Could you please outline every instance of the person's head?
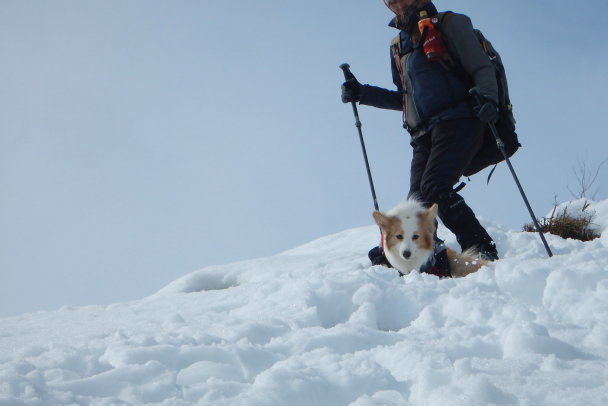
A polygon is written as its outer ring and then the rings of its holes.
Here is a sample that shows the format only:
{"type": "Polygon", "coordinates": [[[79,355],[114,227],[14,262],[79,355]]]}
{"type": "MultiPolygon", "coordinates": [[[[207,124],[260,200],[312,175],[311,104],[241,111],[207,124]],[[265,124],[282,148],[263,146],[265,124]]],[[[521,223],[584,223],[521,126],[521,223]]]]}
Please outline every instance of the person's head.
{"type": "Polygon", "coordinates": [[[431,0],[384,0],[385,5],[402,21],[406,21],[412,13],[429,3],[431,3],[431,0]]]}

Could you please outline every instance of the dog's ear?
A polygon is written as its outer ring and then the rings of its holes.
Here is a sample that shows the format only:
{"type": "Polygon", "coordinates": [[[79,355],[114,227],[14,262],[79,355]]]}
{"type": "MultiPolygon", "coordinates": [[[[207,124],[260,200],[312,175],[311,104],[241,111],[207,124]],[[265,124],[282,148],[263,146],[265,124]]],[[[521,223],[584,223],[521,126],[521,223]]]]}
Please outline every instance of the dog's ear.
{"type": "Polygon", "coordinates": [[[389,224],[389,220],[387,216],[382,213],[378,211],[374,211],[372,215],[376,223],[381,229],[385,229],[388,225],[389,224]]]}
{"type": "Polygon", "coordinates": [[[438,214],[438,205],[434,203],[426,210],[421,212],[417,215],[422,227],[432,234],[436,231],[436,218],[438,214]]]}
{"type": "Polygon", "coordinates": [[[438,211],[438,205],[435,203],[433,203],[429,209],[427,211],[427,216],[431,219],[433,219],[437,217],[438,211]]]}

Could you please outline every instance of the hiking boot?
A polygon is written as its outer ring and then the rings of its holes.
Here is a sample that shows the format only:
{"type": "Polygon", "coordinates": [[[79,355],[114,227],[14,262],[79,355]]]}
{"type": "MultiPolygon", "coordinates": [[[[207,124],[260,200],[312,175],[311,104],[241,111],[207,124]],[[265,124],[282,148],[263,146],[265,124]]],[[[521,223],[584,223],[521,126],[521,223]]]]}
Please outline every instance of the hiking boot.
{"type": "Polygon", "coordinates": [[[373,265],[380,265],[392,268],[391,264],[389,262],[383,252],[381,246],[377,246],[373,248],[368,252],[368,257],[373,265]]]}
{"type": "Polygon", "coordinates": [[[497,251],[496,245],[492,240],[492,242],[484,244],[479,245],[478,249],[479,255],[483,260],[490,261],[494,261],[499,260],[498,252],[497,251]]]}

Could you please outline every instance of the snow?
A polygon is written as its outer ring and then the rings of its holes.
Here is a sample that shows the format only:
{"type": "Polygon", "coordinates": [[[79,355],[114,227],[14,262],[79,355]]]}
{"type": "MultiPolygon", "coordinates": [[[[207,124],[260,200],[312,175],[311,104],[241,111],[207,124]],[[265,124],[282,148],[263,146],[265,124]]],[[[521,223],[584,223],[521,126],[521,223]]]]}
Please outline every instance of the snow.
{"type": "MultiPolygon", "coordinates": [[[[152,296],[131,302],[34,313],[0,320],[0,405],[177,405],[377,406],[434,405],[608,405],[608,200],[590,203],[601,238],[585,243],[547,235],[555,256],[549,260],[537,235],[508,229],[481,219],[497,242],[502,259],[463,279],[450,280],[414,273],[400,279],[394,270],[370,266],[365,253],[379,240],[376,226],[353,229],[322,238],[278,255],[199,270],[176,280],[152,296]]],[[[454,237],[441,227],[440,234],[452,248],[457,248],[454,237]]]]}

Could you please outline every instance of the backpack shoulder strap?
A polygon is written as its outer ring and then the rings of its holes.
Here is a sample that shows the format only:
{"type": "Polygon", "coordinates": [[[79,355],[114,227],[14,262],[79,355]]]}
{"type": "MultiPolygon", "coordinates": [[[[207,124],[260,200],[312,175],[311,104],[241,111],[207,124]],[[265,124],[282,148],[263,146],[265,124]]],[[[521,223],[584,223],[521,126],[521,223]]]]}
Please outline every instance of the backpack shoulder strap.
{"type": "Polygon", "coordinates": [[[442,60],[440,60],[441,65],[447,70],[453,70],[456,65],[455,61],[450,52],[450,50],[445,40],[445,33],[442,28],[444,23],[453,17],[454,13],[451,11],[444,11],[446,12],[441,12],[436,15],[437,20],[434,25],[439,29],[443,36],[443,44],[446,51],[442,60]]]}
{"type": "Polygon", "coordinates": [[[444,11],[446,12],[441,12],[437,14],[438,22],[439,23],[435,25],[440,29],[441,29],[443,23],[448,20],[452,17],[454,13],[451,11],[444,11]]]}
{"type": "Polygon", "coordinates": [[[397,55],[397,56],[401,54],[401,40],[400,35],[397,35],[396,37],[392,39],[391,44],[391,50],[393,57],[397,55]]]}

